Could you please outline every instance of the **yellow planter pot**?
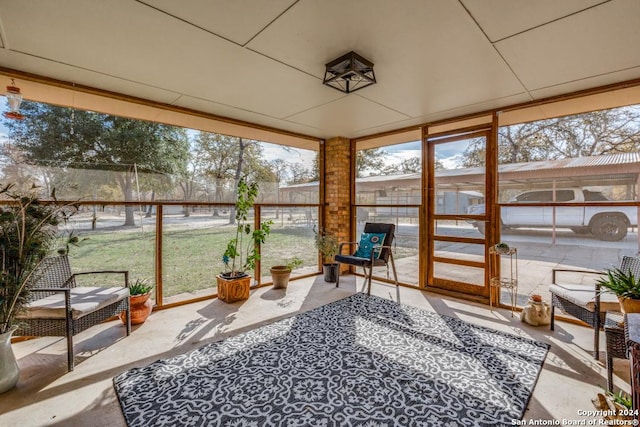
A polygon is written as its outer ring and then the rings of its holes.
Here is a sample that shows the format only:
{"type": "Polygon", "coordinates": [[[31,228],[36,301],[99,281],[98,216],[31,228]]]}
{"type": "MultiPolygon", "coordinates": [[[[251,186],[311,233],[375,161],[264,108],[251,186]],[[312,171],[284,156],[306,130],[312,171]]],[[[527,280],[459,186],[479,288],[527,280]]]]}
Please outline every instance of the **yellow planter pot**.
{"type": "Polygon", "coordinates": [[[218,299],[228,303],[249,299],[251,277],[247,275],[247,276],[239,278],[227,279],[219,275],[217,275],[217,281],[218,299]]]}
{"type": "Polygon", "coordinates": [[[636,299],[626,298],[622,297],[618,297],[620,303],[621,311],[624,313],[640,313],[640,300],[636,299]]]}

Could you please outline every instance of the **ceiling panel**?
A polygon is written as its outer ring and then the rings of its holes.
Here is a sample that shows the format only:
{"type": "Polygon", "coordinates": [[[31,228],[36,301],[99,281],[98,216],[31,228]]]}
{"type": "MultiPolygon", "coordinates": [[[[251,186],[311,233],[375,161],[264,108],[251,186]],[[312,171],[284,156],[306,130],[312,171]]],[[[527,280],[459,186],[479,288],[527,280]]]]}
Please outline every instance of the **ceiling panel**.
{"type": "Polygon", "coordinates": [[[386,132],[405,127],[443,120],[453,117],[459,117],[494,109],[499,109],[506,106],[523,103],[531,101],[531,97],[525,93],[472,105],[464,106],[450,110],[441,111],[420,117],[395,122],[390,124],[374,126],[373,127],[359,130],[353,134],[353,138],[366,136],[377,133],[386,132]]]}
{"type": "Polygon", "coordinates": [[[276,117],[283,117],[339,97],[340,94],[322,86],[317,79],[184,23],[136,2],[115,0],[119,7],[112,7],[112,2],[73,0],[74,13],[80,14],[82,20],[58,7],[58,2],[41,1],[42,8],[32,11],[29,21],[19,23],[18,17],[28,11],[20,7],[0,8],[2,16],[16,19],[5,19],[6,32],[18,35],[11,38],[11,48],[31,55],[91,70],[100,70],[103,74],[158,87],[199,98],[214,100],[219,103],[276,117]],[[80,33],[87,36],[76,37],[80,33]]]}
{"type": "Polygon", "coordinates": [[[191,0],[185,3],[166,0],[52,0],[0,1],[0,67],[7,68],[262,125],[325,138],[336,136],[357,137],[472,113],[627,80],[640,79],[640,0],[537,0],[404,0],[400,3],[389,0],[191,0]],[[347,96],[321,84],[325,63],[353,49],[373,62],[379,83],[347,96]]]}
{"type": "Polygon", "coordinates": [[[632,68],[640,66],[640,50],[638,46],[640,39],[640,1],[630,0],[620,0],[606,3],[577,14],[496,43],[498,49],[528,89],[533,90],[632,68]]]}
{"type": "Polygon", "coordinates": [[[547,98],[561,94],[566,94],[612,84],[619,82],[632,80],[640,78],[640,67],[625,70],[587,78],[572,82],[566,83],[561,85],[530,91],[530,93],[534,99],[542,99],[547,98]]]}
{"type": "Polygon", "coordinates": [[[489,38],[493,42],[556,20],[609,0],[537,0],[533,1],[529,0],[461,0],[464,5],[489,38]]]}
{"type": "MultiPolygon", "coordinates": [[[[111,91],[116,93],[125,94],[147,100],[169,104],[173,103],[179,96],[176,92],[164,90],[157,87],[122,79],[56,62],[44,61],[39,58],[11,51],[0,49],[0,64],[11,64],[12,68],[29,71],[31,73],[62,81],[82,83],[84,85],[97,88],[106,87],[111,91]]],[[[22,92],[25,98],[30,99],[30,93],[22,92]]],[[[19,87],[23,85],[17,79],[16,82],[19,87]]],[[[5,82],[0,81],[0,88],[5,82]]]]}
{"type": "Polygon", "coordinates": [[[243,45],[264,28],[295,2],[295,0],[237,0],[233,1],[225,0],[191,0],[187,1],[163,0],[140,0],[140,1],[193,24],[236,43],[243,45]]]}
{"type": "Polygon", "coordinates": [[[524,92],[523,87],[460,4],[456,2],[405,0],[399,8],[396,3],[383,0],[357,0],[346,2],[339,0],[326,0],[322,2],[308,1],[298,3],[281,18],[249,43],[249,47],[314,75],[323,76],[325,63],[353,49],[373,62],[378,83],[363,90],[358,94],[413,118],[442,110],[524,92]]]}
{"type": "Polygon", "coordinates": [[[350,134],[357,130],[387,123],[391,123],[406,119],[407,117],[403,115],[378,104],[369,101],[356,95],[349,95],[335,101],[313,109],[305,111],[289,117],[288,120],[299,123],[319,129],[325,129],[329,128],[336,132],[332,134],[333,136],[350,134]]]}
{"type": "Polygon", "coordinates": [[[210,113],[225,117],[232,117],[235,119],[255,124],[277,128],[287,128],[288,131],[309,135],[318,135],[321,137],[327,137],[336,136],[331,134],[327,135],[323,134],[319,134],[320,129],[284,119],[278,119],[268,116],[227,106],[202,99],[196,99],[188,97],[182,97],[172,104],[172,105],[210,113]]]}

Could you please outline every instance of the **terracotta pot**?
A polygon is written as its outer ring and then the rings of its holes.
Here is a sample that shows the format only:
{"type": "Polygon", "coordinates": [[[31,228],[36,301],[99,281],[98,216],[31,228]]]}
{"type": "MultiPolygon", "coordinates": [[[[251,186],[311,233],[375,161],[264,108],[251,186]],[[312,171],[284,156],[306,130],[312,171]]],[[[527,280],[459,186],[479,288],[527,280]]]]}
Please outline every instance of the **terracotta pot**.
{"type": "MultiPolygon", "coordinates": [[[[150,298],[150,293],[142,295],[131,295],[130,297],[131,324],[134,325],[144,323],[152,311],[153,306],[153,302],[150,298]]],[[[126,323],[126,315],[123,311],[120,315],[120,319],[121,319],[123,323],[126,323]]]]}
{"type": "Polygon", "coordinates": [[[620,308],[622,313],[640,313],[640,300],[636,299],[626,298],[622,297],[618,297],[620,304],[620,308]]]}
{"type": "Polygon", "coordinates": [[[270,271],[272,276],[273,286],[274,289],[285,289],[287,288],[291,272],[291,269],[284,265],[276,266],[271,267],[270,271]]]}
{"type": "Polygon", "coordinates": [[[218,299],[228,303],[244,300],[248,299],[250,294],[250,284],[251,278],[249,275],[239,278],[228,279],[218,275],[217,277],[217,283],[218,299]]]}

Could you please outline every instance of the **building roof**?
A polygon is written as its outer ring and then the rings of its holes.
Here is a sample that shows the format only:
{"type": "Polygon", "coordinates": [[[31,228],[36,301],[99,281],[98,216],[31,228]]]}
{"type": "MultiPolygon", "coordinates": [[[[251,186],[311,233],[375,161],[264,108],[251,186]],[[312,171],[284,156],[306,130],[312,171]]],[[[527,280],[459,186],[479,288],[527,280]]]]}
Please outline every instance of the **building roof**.
{"type": "MultiPolygon", "coordinates": [[[[534,182],[543,186],[552,181],[561,182],[569,182],[572,186],[605,185],[605,181],[610,184],[636,184],[640,173],[640,153],[617,153],[566,159],[550,160],[499,165],[498,169],[501,185],[505,186],[514,185],[521,185],[525,181],[534,182]]],[[[361,191],[373,190],[392,187],[413,188],[419,188],[421,181],[421,173],[371,176],[356,178],[357,189],[361,191]]],[[[484,169],[477,167],[468,168],[436,170],[435,175],[439,185],[462,187],[466,185],[477,187],[484,182],[484,169]]],[[[303,190],[318,187],[318,181],[299,184],[282,187],[283,191],[303,190]]]]}

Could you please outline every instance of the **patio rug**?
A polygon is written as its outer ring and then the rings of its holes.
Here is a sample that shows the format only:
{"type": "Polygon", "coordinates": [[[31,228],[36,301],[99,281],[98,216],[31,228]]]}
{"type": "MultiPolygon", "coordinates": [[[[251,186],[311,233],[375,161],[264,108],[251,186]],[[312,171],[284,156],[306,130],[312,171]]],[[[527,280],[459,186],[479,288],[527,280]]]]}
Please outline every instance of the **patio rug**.
{"type": "Polygon", "coordinates": [[[452,318],[373,296],[358,293],[341,300],[203,347],[170,359],[157,361],[145,367],[132,369],[114,378],[114,385],[128,426],[372,426],[497,426],[514,425],[511,420],[521,420],[548,350],[547,344],[477,326],[452,318]]]}

